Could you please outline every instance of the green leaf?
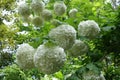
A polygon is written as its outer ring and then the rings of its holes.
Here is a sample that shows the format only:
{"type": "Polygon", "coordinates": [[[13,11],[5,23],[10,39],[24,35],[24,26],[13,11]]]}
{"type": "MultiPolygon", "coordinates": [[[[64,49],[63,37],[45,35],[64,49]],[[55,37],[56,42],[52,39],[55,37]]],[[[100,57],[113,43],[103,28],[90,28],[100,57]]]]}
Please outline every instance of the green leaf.
{"type": "Polygon", "coordinates": [[[63,75],[61,71],[57,72],[53,75],[57,78],[62,79],[63,79],[63,75]]]}

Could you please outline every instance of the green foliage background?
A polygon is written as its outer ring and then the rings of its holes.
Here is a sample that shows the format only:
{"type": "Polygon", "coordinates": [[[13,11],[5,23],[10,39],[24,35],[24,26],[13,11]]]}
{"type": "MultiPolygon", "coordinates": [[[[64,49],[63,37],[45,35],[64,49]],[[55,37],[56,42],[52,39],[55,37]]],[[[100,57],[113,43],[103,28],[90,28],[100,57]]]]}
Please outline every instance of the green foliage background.
{"type": "MultiPolygon", "coordinates": [[[[54,18],[59,20],[62,22],[67,23],[75,27],[76,31],[78,25],[80,21],[87,20],[95,20],[99,25],[101,29],[101,33],[100,34],[96,39],[90,40],[82,38],[78,38],[83,40],[88,44],[90,48],[88,53],[82,56],[77,58],[67,57],[67,60],[64,66],[60,71],[55,73],[56,74],[46,75],[41,73],[35,69],[29,71],[25,71],[19,68],[19,67],[15,62],[15,52],[12,52],[12,54],[8,53],[10,52],[4,53],[3,50],[7,45],[12,51],[16,50],[18,44],[22,44],[24,42],[28,43],[35,48],[36,48],[45,41],[49,40],[48,35],[47,35],[50,30],[51,29],[55,27],[49,22],[45,23],[43,28],[37,30],[33,29],[33,25],[29,24],[28,27],[24,26],[23,24],[24,22],[20,19],[18,18],[20,17],[14,10],[16,6],[15,0],[2,0],[0,3],[0,12],[1,10],[0,16],[0,80],[53,80],[53,78],[57,78],[59,80],[63,80],[67,77],[65,76],[71,75],[65,80],[82,80],[82,73],[86,72],[89,70],[91,70],[98,74],[102,71],[106,79],[107,80],[120,80],[120,31],[120,8],[114,9],[110,3],[105,4],[105,0],[64,0],[64,1],[67,6],[67,13],[60,17],[54,15],[54,18]],[[77,17],[75,18],[69,18],[68,13],[70,9],[71,9],[74,8],[78,9],[77,17]],[[8,26],[6,25],[2,22],[4,19],[8,21],[15,17],[16,19],[12,26],[8,26]],[[10,11],[11,15],[6,15],[4,16],[1,14],[3,10],[4,10],[10,11]],[[28,33],[27,35],[23,34],[17,34],[17,32],[21,32],[22,31],[27,31],[28,33]]],[[[50,0],[50,2],[45,6],[49,9],[53,9],[53,5],[55,1],[61,1],[59,0],[50,0]]],[[[31,0],[26,0],[27,4],[31,3],[31,0]]]]}

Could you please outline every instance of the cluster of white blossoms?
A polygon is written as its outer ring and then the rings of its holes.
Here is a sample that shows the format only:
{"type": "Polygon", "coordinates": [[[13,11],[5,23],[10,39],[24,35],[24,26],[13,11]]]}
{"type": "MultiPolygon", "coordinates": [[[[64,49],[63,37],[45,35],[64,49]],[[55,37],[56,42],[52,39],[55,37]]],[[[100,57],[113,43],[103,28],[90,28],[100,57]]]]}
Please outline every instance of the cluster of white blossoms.
{"type": "Polygon", "coordinates": [[[88,51],[88,47],[84,42],[80,40],[76,40],[72,47],[69,51],[69,55],[75,57],[81,56],[81,55],[86,53],[88,51]]]}
{"type": "Polygon", "coordinates": [[[19,5],[18,9],[18,13],[22,16],[24,17],[28,17],[30,14],[30,10],[29,6],[25,3],[24,3],[20,5],[19,5]]]}
{"type": "Polygon", "coordinates": [[[40,14],[45,8],[45,4],[41,1],[37,1],[33,0],[31,4],[31,8],[35,14],[40,14]]]}
{"type": "Polygon", "coordinates": [[[76,17],[78,10],[75,8],[71,9],[69,12],[69,16],[72,18],[76,18],[76,17]]]}
{"type": "Polygon", "coordinates": [[[42,26],[44,23],[44,21],[41,17],[37,16],[32,19],[32,23],[36,26],[42,26]]]}
{"type": "Polygon", "coordinates": [[[44,11],[43,9],[42,16],[45,21],[50,21],[53,17],[52,12],[49,10],[45,9],[44,11]]]}
{"type": "Polygon", "coordinates": [[[56,3],[55,1],[54,7],[54,11],[57,16],[59,16],[63,15],[66,11],[67,8],[63,1],[57,1],[56,3]]]}
{"type": "Polygon", "coordinates": [[[49,32],[49,37],[54,40],[55,43],[58,44],[58,45],[66,50],[70,48],[71,48],[75,41],[76,37],[76,29],[75,31],[74,27],[71,26],[66,24],[63,24],[53,29],[49,32]]]}
{"type": "Polygon", "coordinates": [[[100,31],[100,29],[97,23],[93,20],[86,20],[88,21],[83,21],[79,23],[78,28],[78,35],[80,36],[84,36],[91,39],[92,38],[96,37],[99,33],[100,31]]]}
{"type": "Polygon", "coordinates": [[[16,55],[16,63],[21,67],[19,68],[26,69],[30,69],[34,68],[34,66],[33,57],[35,53],[35,49],[33,47],[26,43],[22,43],[24,44],[21,44],[17,50],[16,55]]]}
{"type": "Polygon", "coordinates": [[[63,48],[62,48],[58,46],[49,46],[42,44],[44,45],[40,45],[37,50],[34,56],[34,62],[36,67],[42,72],[46,74],[52,74],[60,70],[60,69],[64,64],[64,63],[66,60],[66,55],[63,48]]]}

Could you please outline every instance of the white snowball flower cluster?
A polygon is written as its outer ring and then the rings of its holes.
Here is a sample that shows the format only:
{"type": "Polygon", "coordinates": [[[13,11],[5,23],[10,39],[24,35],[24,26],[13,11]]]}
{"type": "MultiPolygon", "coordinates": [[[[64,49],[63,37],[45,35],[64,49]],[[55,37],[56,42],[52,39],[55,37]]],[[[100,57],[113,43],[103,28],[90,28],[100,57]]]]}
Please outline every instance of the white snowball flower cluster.
{"type": "Polygon", "coordinates": [[[69,15],[71,18],[75,18],[78,11],[76,8],[74,8],[69,11],[69,15]]]}
{"type": "Polygon", "coordinates": [[[88,47],[84,42],[80,40],[76,40],[69,52],[69,55],[75,57],[77,57],[87,52],[88,51],[88,47]]]}
{"type": "Polygon", "coordinates": [[[33,13],[39,14],[44,10],[45,6],[45,4],[41,1],[35,1],[33,0],[32,4],[31,5],[31,9],[35,12],[33,13]]]}
{"type": "Polygon", "coordinates": [[[78,28],[78,35],[80,36],[84,36],[89,38],[93,38],[97,36],[99,34],[100,30],[100,29],[97,23],[93,20],[86,20],[88,21],[83,21],[79,23],[78,28]]]}
{"type": "Polygon", "coordinates": [[[36,67],[42,72],[46,74],[51,74],[56,72],[60,70],[60,69],[64,64],[64,63],[66,60],[66,55],[63,48],[62,48],[58,46],[48,46],[44,44],[42,45],[40,45],[37,50],[34,56],[34,62],[36,67]]]}
{"type": "Polygon", "coordinates": [[[16,60],[17,64],[21,67],[20,68],[28,70],[26,69],[30,69],[34,68],[34,64],[33,59],[35,51],[35,49],[33,47],[26,43],[22,43],[24,44],[21,44],[17,50],[16,55],[16,60]]]}
{"type": "Polygon", "coordinates": [[[18,9],[18,13],[22,16],[24,17],[28,17],[30,14],[30,10],[27,4],[26,3],[22,3],[24,4],[19,5],[18,9]]]}
{"type": "Polygon", "coordinates": [[[57,16],[59,16],[63,15],[66,11],[67,8],[63,1],[57,1],[56,3],[55,1],[54,7],[54,11],[57,16]]]}
{"type": "Polygon", "coordinates": [[[71,48],[75,41],[76,37],[76,30],[71,26],[66,24],[62,24],[64,25],[61,25],[53,29],[49,32],[49,37],[54,40],[55,43],[58,44],[58,45],[66,50],[70,48],[71,48]]]}
{"type": "Polygon", "coordinates": [[[49,10],[45,9],[44,11],[43,9],[42,16],[45,21],[50,21],[53,17],[52,12],[49,10]]]}
{"type": "Polygon", "coordinates": [[[42,26],[44,23],[44,21],[41,17],[37,16],[33,18],[32,21],[33,24],[38,27],[38,26],[42,26]]]}

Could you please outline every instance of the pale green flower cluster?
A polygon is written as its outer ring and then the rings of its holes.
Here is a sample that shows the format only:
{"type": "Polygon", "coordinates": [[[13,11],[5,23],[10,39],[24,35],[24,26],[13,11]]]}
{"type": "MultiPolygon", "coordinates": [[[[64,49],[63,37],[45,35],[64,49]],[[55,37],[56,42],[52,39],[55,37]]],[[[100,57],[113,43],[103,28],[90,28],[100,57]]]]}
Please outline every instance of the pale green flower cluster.
{"type": "Polygon", "coordinates": [[[40,14],[45,8],[45,4],[41,1],[37,1],[33,0],[31,4],[31,8],[32,10],[35,14],[40,14]]]}
{"type": "Polygon", "coordinates": [[[26,3],[22,3],[24,4],[19,5],[18,9],[18,13],[22,16],[24,17],[28,17],[31,13],[30,14],[30,9],[28,5],[26,3]]]}
{"type": "Polygon", "coordinates": [[[32,19],[32,23],[36,26],[42,26],[44,23],[44,21],[41,17],[37,16],[32,19]]]}
{"type": "Polygon", "coordinates": [[[63,1],[57,1],[56,3],[55,1],[54,7],[54,11],[57,16],[59,16],[63,15],[66,11],[67,8],[63,1]]]}
{"type": "Polygon", "coordinates": [[[46,9],[44,11],[43,9],[42,16],[45,21],[50,21],[53,17],[52,12],[50,10],[46,9]]]}
{"type": "Polygon", "coordinates": [[[72,18],[76,18],[76,17],[78,10],[75,8],[71,9],[69,12],[69,16],[72,18]]]}
{"type": "Polygon", "coordinates": [[[72,47],[69,51],[69,55],[74,56],[72,57],[77,57],[82,55],[83,54],[87,53],[88,52],[88,48],[87,43],[86,45],[83,41],[79,40],[75,40],[75,42],[72,47]]]}

